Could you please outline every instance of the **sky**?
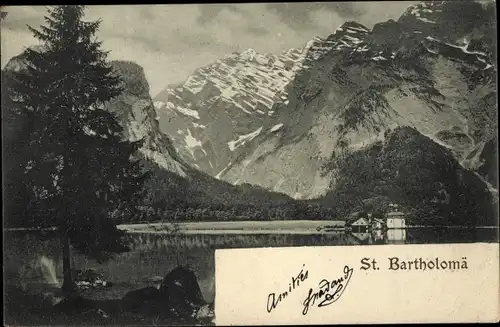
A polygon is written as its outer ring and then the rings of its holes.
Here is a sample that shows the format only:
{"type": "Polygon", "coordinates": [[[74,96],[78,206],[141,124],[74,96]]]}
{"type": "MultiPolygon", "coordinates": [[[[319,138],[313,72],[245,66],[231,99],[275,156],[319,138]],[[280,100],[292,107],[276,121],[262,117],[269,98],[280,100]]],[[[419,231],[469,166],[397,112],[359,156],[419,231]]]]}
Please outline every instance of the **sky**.
{"type": "MultiPolygon", "coordinates": [[[[150,86],[150,92],[153,97],[168,85],[181,83],[198,68],[205,66],[228,54],[252,48],[258,52],[277,53],[292,48],[300,48],[315,36],[326,37],[345,21],[354,20],[370,28],[376,23],[390,19],[397,19],[406,8],[417,2],[405,1],[381,1],[377,2],[328,2],[276,3],[207,4],[133,5],[114,5],[88,6],[83,20],[103,19],[96,37],[103,42],[102,48],[110,52],[108,58],[112,60],[127,60],[136,62],[143,67],[150,86]]],[[[37,43],[26,25],[37,28],[44,23],[43,16],[47,14],[46,8],[42,6],[8,6],[1,9],[9,14],[1,22],[1,66],[4,67],[10,58],[22,52],[24,48],[37,43]]]]}

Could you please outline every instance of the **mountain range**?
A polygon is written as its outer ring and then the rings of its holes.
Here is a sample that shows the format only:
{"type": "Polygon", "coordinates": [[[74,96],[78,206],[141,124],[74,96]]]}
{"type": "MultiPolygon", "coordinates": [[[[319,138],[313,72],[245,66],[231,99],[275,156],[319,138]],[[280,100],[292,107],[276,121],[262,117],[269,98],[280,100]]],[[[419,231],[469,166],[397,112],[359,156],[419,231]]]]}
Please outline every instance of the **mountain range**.
{"type": "MultiPolygon", "coordinates": [[[[171,85],[151,99],[148,84],[141,66],[131,62],[117,61],[111,63],[124,81],[127,90],[107,106],[126,128],[126,139],[145,139],[141,152],[147,167],[155,172],[147,187],[149,196],[145,204],[170,210],[180,207],[214,207],[251,206],[254,211],[261,207],[286,206],[333,208],[328,213],[337,217],[359,210],[397,202],[413,214],[416,220],[446,224],[495,224],[498,184],[496,62],[496,20],[494,3],[442,1],[420,3],[410,7],[398,19],[375,24],[372,30],[354,21],[346,22],[325,38],[316,37],[300,48],[286,50],[279,54],[258,53],[252,49],[228,55],[210,65],[198,69],[180,85],[171,85]]],[[[22,54],[10,61],[3,71],[22,69],[22,54]]]]}
{"type": "MultiPolygon", "coordinates": [[[[314,38],[302,48],[289,50],[277,55],[257,53],[251,49],[224,57],[213,64],[198,70],[181,85],[169,87],[153,98],[160,117],[160,127],[172,140],[181,157],[189,164],[213,176],[235,184],[247,182],[285,193],[295,198],[314,198],[325,194],[329,188],[331,178],[323,174],[321,168],[339,148],[341,139],[348,143],[350,149],[360,148],[382,138],[384,131],[397,126],[411,126],[454,152],[455,158],[471,169],[479,169],[482,149],[496,134],[496,62],[496,35],[494,11],[477,3],[425,2],[411,7],[398,19],[376,24],[371,30],[355,22],[346,22],[326,38],[314,38]]],[[[492,175],[488,182],[495,182],[492,175]]]]}

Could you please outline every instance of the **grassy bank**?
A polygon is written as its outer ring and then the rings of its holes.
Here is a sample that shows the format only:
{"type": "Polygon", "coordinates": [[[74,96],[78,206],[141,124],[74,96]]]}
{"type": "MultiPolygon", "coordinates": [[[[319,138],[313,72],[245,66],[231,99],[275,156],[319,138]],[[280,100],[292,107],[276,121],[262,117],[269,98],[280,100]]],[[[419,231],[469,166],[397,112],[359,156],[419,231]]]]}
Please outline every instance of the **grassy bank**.
{"type": "Polygon", "coordinates": [[[139,312],[132,312],[126,308],[124,299],[96,300],[83,298],[69,305],[54,304],[59,300],[57,294],[50,294],[30,293],[18,287],[9,286],[5,288],[4,307],[4,324],[12,326],[30,326],[55,325],[64,326],[77,325],[81,326],[90,325],[114,325],[118,326],[131,325],[149,326],[154,325],[193,325],[203,323],[203,325],[214,325],[209,321],[200,321],[191,317],[179,318],[161,310],[143,310],[139,312]]]}

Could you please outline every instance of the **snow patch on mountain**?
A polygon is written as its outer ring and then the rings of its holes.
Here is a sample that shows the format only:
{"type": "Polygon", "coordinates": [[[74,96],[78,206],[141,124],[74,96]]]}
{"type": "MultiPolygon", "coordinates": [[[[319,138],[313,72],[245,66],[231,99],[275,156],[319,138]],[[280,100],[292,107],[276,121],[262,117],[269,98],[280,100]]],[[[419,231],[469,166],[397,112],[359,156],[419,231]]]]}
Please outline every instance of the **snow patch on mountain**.
{"type": "Polygon", "coordinates": [[[165,107],[166,104],[162,101],[154,101],[153,104],[155,109],[163,109],[161,108],[165,107]]]}
{"type": "Polygon", "coordinates": [[[187,135],[185,135],[185,140],[186,146],[192,157],[195,158],[193,149],[197,147],[202,147],[202,142],[192,136],[190,129],[187,129],[187,135]]]}
{"type": "Polygon", "coordinates": [[[233,151],[237,148],[252,140],[260,134],[262,130],[262,126],[260,128],[253,132],[243,135],[237,137],[239,138],[235,141],[231,141],[227,143],[230,150],[233,151]]]}
{"type": "Polygon", "coordinates": [[[280,123],[274,126],[270,129],[271,132],[275,132],[279,130],[283,127],[283,123],[280,123]]]}
{"type": "Polygon", "coordinates": [[[347,27],[348,31],[356,31],[366,33],[370,32],[369,31],[368,29],[360,25],[356,26],[358,27],[352,26],[347,27]]]}
{"type": "Polygon", "coordinates": [[[167,108],[178,111],[179,112],[184,115],[192,117],[196,119],[200,119],[199,114],[196,110],[193,110],[191,109],[178,106],[176,106],[170,102],[167,103],[167,108]]]}
{"type": "Polygon", "coordinates": [[[418,17],[417,19],[424,22],[429,23],[435,24],[437,22],[427,19],[428,18],[418,17]]]}
{"type": "Polygon", "coordinates": [[[454,45],[456,44],[444,43],[447,45],[452,47],[457,48],[461,50],[465,53],[468,54],[472,54],[479,55],[484,57],[488,57],[487,56],[484,52],[473,51],[469,51],[468,49],[469,45],[470,42],[467,40],[465,40],[463,45],[454,45]]]}
{"type": "Polygon", "coordinates": [[[195,122],[193,122],[192,124],[195,128],[199,128],[204,129],[207,127],[205,125],[199,124],[195,122]]]}
{"type": "Polygon", "coordinates": [[[232,162],[229,162],[229,164],[215,176],[215,178],[220,179],[223,174],[231,167],[232,162]]]}

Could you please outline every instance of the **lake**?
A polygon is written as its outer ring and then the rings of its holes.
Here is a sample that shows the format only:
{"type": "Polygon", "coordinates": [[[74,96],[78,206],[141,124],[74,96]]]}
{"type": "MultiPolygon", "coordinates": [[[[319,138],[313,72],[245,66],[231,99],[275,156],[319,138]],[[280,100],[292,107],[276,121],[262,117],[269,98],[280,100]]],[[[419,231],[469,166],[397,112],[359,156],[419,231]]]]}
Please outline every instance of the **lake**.
{"type": "MultiPolygon", "coordinates": [[[[141,232],[137,230],[129,234],[132,251],[118,255],[115,259],[103,264],[87,259],[83,256],[75,254],[73,260],[73,269],[91,268],[105,276],[114,286],[101,291],[94,291],[85,296],[98,299],[111,298],[121,298],[127,291],[155,284],[154,280],[164,276],[178,265],[190,265],[197,276],[203,295],[208,302],[213,302],[215,294],[215,262],[214,255],[216,249],[231,248],[322,246],[375,244],[410,244],[498,242],[498,228],[478,228],[474,229],[458,228],[435,229],[429,228],[418,228],[402,230],[376,231],[371,233],[318,232],[312,227],[307,233],[297,227],[295,232],[289,230],[285,233],[278,231],[248,230],[241,234],[219,231],[179,234],[174,235],[164,232],[141,232]]],[[[61,247],[57,239],[42,236],[34,232],[19,231],[15,232],[4,232],[4,284],[18,286],[34,292],[54,290],[62,279],[62,266],[61,247]]],[[[316,220],[315,224],[325,224],[316,220]]]]}

